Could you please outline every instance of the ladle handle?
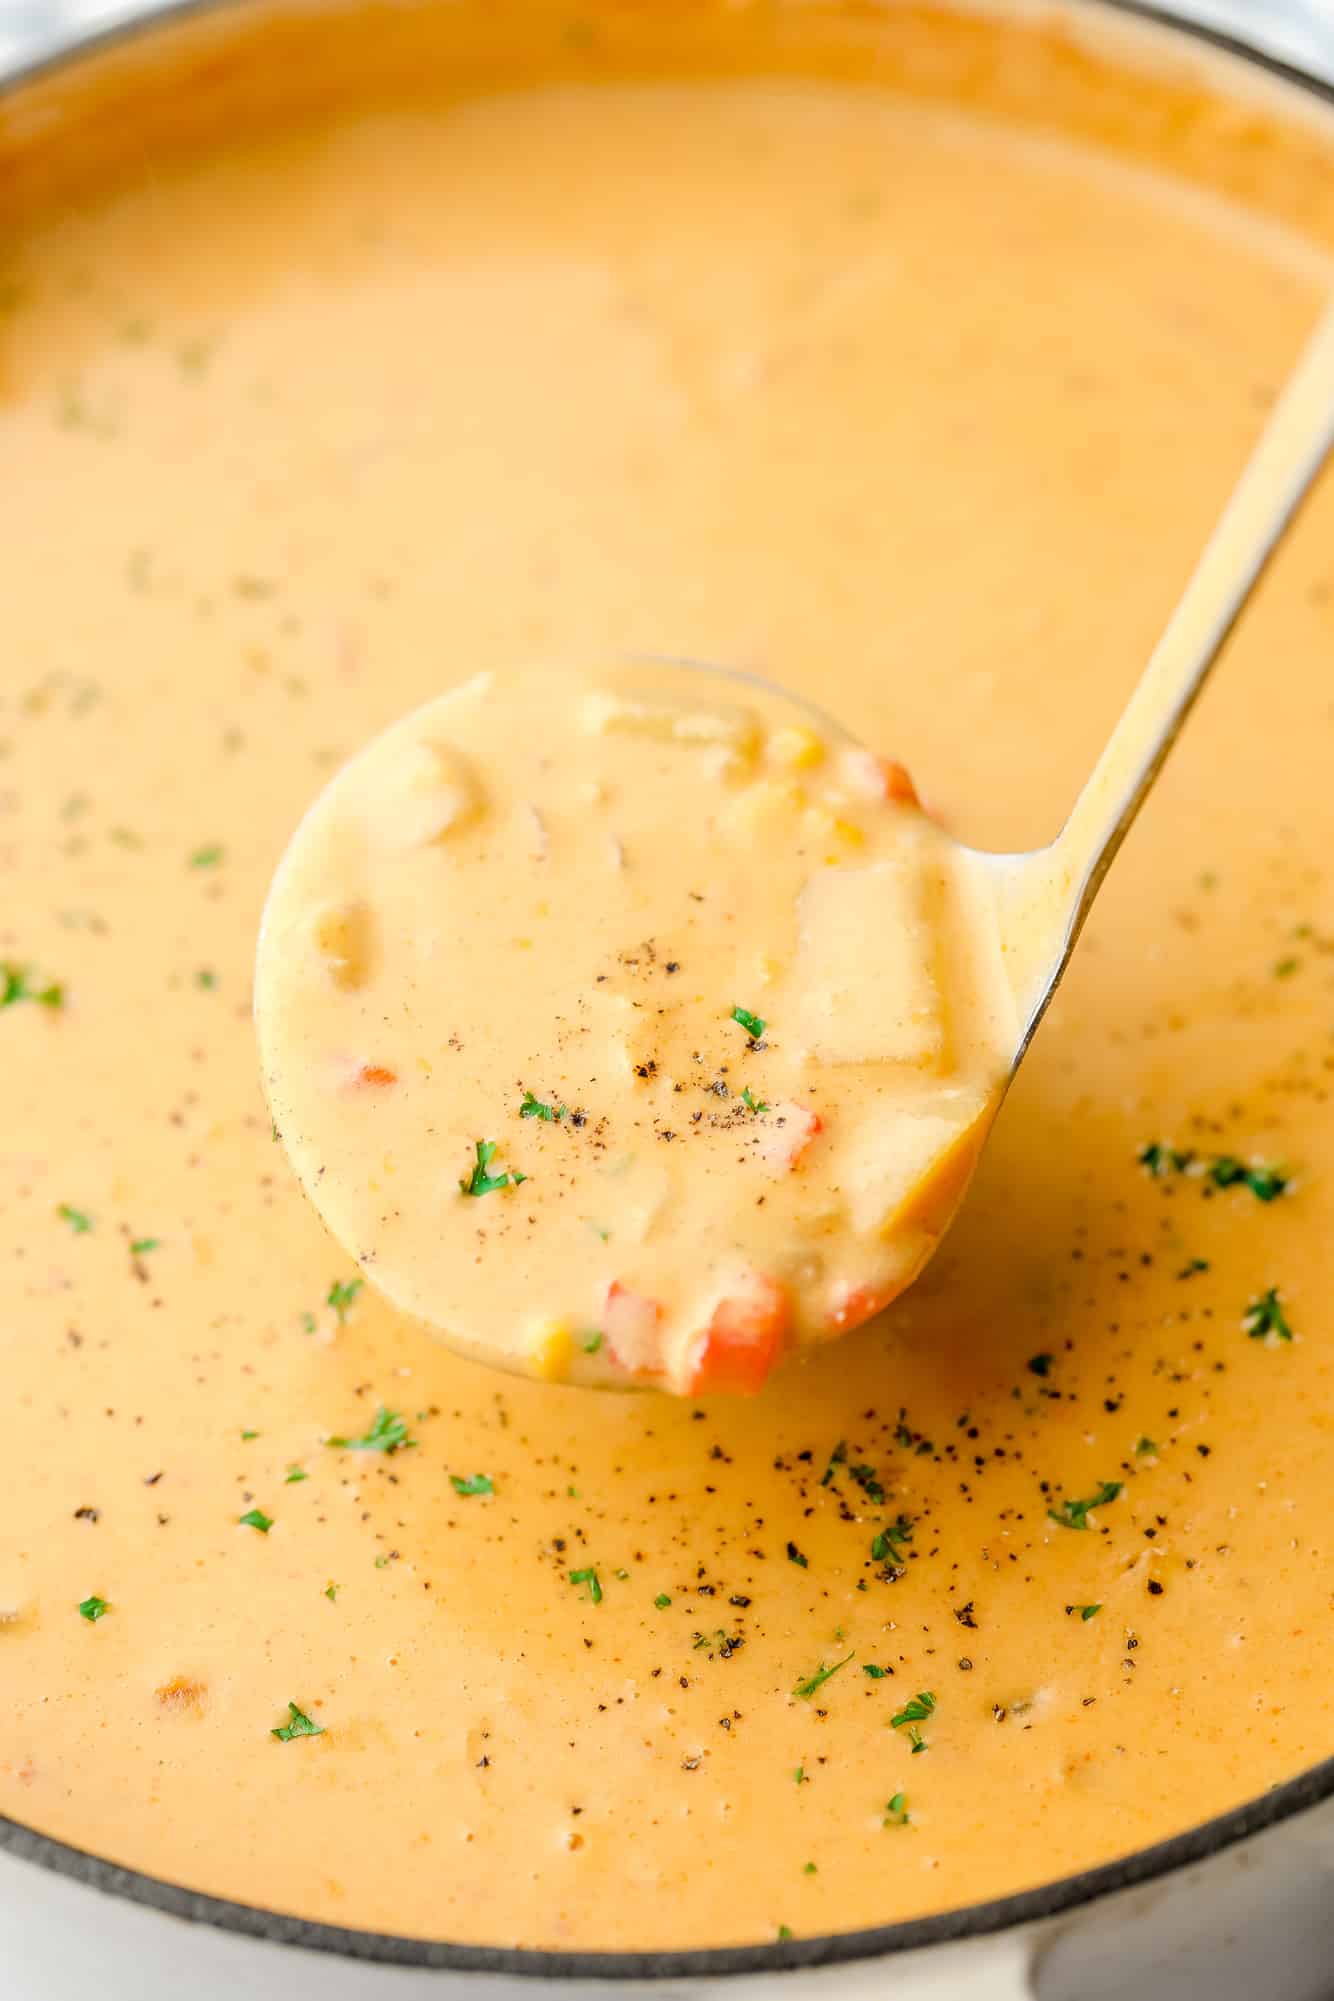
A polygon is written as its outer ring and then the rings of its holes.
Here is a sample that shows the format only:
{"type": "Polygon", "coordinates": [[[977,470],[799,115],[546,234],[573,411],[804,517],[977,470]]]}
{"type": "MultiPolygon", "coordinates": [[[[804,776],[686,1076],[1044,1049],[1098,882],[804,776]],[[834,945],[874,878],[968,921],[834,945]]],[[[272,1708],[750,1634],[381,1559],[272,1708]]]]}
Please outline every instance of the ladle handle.
{"type": "MultiPolygon", "coordinates": [[[[1334,442],[1334,307],[1329,306],[1277,402],[1260,439],[1142,675],[1056,841],[1039,857],[1044,902],[1057,927],[1017,988],[1029,1011],[1023,1041],[1026,1046],[1074,945],[1094,896],[1266,563],[1334,442]]],[[[1040,885],[1029,883],[1026,902],[1040,885]]]]}

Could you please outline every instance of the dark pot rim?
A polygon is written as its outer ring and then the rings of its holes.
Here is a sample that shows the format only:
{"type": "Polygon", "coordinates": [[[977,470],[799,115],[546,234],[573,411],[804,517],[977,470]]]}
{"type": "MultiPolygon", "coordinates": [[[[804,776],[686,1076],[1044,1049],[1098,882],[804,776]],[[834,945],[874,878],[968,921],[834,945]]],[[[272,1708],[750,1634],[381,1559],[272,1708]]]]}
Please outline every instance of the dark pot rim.
{"type": "MultiPolygon", "coordinates": [[[[487,1974],[551,1981],[641,1982],[776,1973],[873,1959],[993,1935],[1062,1915],[1094,1900],[1139,1886],[1204,1861],[1334,1796],[1334,1756],[1289,1781],[1182,1833],[1114,1861],[1021,1892],[921,1918],[851,1931],[740,1946],[676,1951],[558,1951],[469,1945],[335,1926],[203,1894],[103,1858],[0,1815],[0,1851],[46,1868],[57,1875],[177,1919],[210,1925],[225,1933],[365,1962],[459,1974],[487,1974]]],[[[1321,78],[1238,37],[1143,0],[1080,0],[1161,26],[1226,52],[1326,103],[1334,104],[1334,80],[1321,78]]],[[[244,0],[171,0],[153,11],[76,38],[0,77],[0,101],[32,81],[131,36],[145,35],[189,15],[240,3],[244,0]]]]}

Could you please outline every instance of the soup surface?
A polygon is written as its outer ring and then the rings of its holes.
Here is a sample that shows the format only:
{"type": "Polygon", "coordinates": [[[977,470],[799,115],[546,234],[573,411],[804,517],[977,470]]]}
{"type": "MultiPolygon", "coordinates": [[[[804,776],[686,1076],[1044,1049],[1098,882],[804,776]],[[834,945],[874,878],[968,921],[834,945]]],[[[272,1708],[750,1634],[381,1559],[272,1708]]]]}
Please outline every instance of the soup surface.
{"type": "Polygon", "coordinates": [[[857,1927],[998,1895],[1110,1858],[1259,1793],[1330,1751],[1331,1191],[1334,491],[1317,493],[1133,834],[991,1140],[962,1219],[918,1288],[847,1341],[787,1363],[750,1403],[602,1396],[477,1369],[376,1296],[326,1234],[277,1146],[259,1079],[249,985],[264,891],[299,815],[356,747],[469,671],[651,650],[754,666],[906,761],[951,832],[1017,848],[1054,832],[1328,287],[1328,142],[1271,103],[1220,100],[1117,39],[1114,62],[1056,32],[930,16],[687,10],[653,43],[653,9],[565,16],[537,7],[434,10],[400,76],[378,76],[381,27],[351,18],[279,72],[262,22],[236,9],[197,106],[244,104],[246,73],[332,76],[326,99],[284,119],[258,104],[207,145],[170,126],[190,97],[117,70],[97,102],[9,139],[24,170],[0,238],[5,660],[0,688],[0,913],[6,1504],[0,1548],[0,1811],[85,1848],[218,1894],[360,1927],[543,1947],[704,1945],[857,1927]]]}

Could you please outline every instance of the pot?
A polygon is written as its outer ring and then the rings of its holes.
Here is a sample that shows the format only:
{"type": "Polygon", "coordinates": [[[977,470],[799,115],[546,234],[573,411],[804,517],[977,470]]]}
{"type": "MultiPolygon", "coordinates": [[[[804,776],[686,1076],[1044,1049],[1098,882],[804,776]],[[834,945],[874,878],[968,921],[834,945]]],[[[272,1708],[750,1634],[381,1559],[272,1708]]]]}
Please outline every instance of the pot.
{"type": "MultiPolygon", "coordinates": [[[[1169,1841],[1023,1894],[882,1928],[760,1945],[679,1953],[556,1952],[481,1948],[342,1929],[208,1897],[112,1864],[0,1817],[0,1954],[5,1993],[23,2001],[81,2001],[92,1991],[111,2001],[154,2001],[187,1987],[207,2001],[242,1991],[253,2001],[437,2001],[437,1997],[519,1997],[546,1982],[571,1999],[648,1990],[660,1998],[791,1994],[805,2001],[861,2001],[892,1992],[897,2001],[1112,2001],[1181,2001],[1208,1993],[1213,2001],[1329,2001],[1334,1988],[1334,1758],[1263,1796],[1169,1841]]],[[[1195,0],[1187,6],[1139,7],[1134,0],[1073,0],[1076,12],[1113,7],[1155,22],[1155,33],[1206,38],[1297,95],[1334,100],[1334,16],[1322,19],[1312,0],[1195,0]]],[[[24,86],[54,65],[70,66],[112,37],[161,34],[160,22],[211,4],[206,0],[124,10],[115,25],[88,35],[87,19],[106,21],[107,6],[35,2],[0,21],[0,111],[24,116],[24,86]]]]}

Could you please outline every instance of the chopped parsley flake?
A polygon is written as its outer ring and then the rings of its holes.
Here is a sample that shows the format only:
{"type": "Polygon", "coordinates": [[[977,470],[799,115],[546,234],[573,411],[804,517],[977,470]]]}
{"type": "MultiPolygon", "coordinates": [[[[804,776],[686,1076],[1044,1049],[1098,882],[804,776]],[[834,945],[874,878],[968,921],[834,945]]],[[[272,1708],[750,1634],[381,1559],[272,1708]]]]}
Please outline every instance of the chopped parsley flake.
{"type": "Polygon", "coordinates": [[[1100,1601],[1091,1603],[1066,1605],[1067,1616],[1077,1612],[1080,1616],[1082,1622],[1088,1623],[1102,1608],[1102,1603],[1100,1601]]]}
{"type": "Polygon", "coordinates": [[[335,1280],[331,1285],[326,1298],[326,1304],[334,1310],[340,1325],[344,1324],[349,1310],[364,1285],[364,1280],[359,1278],[344,1282],[335,1280]]]}
{"type": "Polygon", "coordinates": [[[1044,1378],[1048,1376],[1055,1358],[1050,1352],[1040,1352],[1029,1358],[1027,1364],[1027,1369],[1037,1377],[1044,1378]]]}
{"type": "Polygon", "coordinates": [[[297,1738],[312,1737],[324,1734],[324,1729],[303,1712],[296,1703],[288,1700],[288,1722],[272,1729],[271,1735],[280,1741],[287,1742],[297,1738]]]}
{"type": "Polygon", "coordinates": [[[848,1451],[846,1441],[840,1440],[832,1451],[820,1484],[825,1487],[833,1483],[838,1467],[846,1462],[848,1451]]]}
{"type": "Polygon", "coordinates": [[[586,1567],[578,1570],[572,1570],[569,1574],[570,1584],[587,1586],[587,1599],[595,1605],[602,1602],[603,1594],[597,1571],[594,1567],[586,1567]]]}
{"type": "Polygon", "coordinates": [[[871,1663],[863,1664],[863,1674],[874,1680],[884,1679],[891,1671],[883,1666],[871,1663]]]}
{"type": "Polygon", "coordinates": [[[799,1764],[794,1770],[794,1781],[797,1786],[810,1782],[803,1766],[799,1764]]]}
{"type": "Polygon", "coordinates": [[[141,1257],[160,1247],[160,1240],[154,1237],[144,1237],[131,1240],[129,1247],[132,1256],[141,1257]]]}
{"type": "Polygon", "coordinates": [[[791,1928],[785,1924],[780,1924],[777,1930],[776,1938],[780,1941],[790,1940],[793,1936],[791,1928]]]}
{"type": "Polygon", "coordinates": [[[656,1608],[661,1609],[666,1609],[671,1605],[672,1601],[670,1595],[664,1592],[656,1596],[654,1602],[656,1608]]]}
{"type": "Polygon", "coordinates": [[[836,1673],[854,1658],[854,1653],[850,1652],[847,1656],[831,1665],[827,1666],[822,1662],[817,1670],[810,1676],[798,1682],[793,1692],[799,1699],[808,1700],[836,1673]]]}
{"type": "Polygon", "coordinates": [[[871,1542],[871,1556],[874,1561],[890,1561],[899,1565],[904,1560],[900,1544],[912,1539],[914,1524],[912,1519],[900,1513],[893,1524],[877,1533],[871,1542]]]}
{"type": "Polygon", "coordinates": [[[248,1511],[238,1518],[238,1524],[251,1527],[267,1536],[274,1522],[257,1507],[248,1511]]]}
{"type": "Polygon", "coordinates": [[[600,1330],[593,1330],[581,1338],[580,1345],[584,1353],[591,1354],[597,1353],[603,1344],[604,1336],[600,1330]]]}
{"type": "Polygon", "coordinates": [[[883,1825],[902,1827],[910,1824],[910,1816],[906,1807],[906,1794],[900,1790],[894,1794],[886,1804],[883,1825]]]}
{"type": "Polygon", "coordinates": [[[305,1481],[311,1476],[297,1464],[290,1464],[286,1472],[284,1484],[293,1484],[305,1481]]]}
{"type": "Polygon", "coordinates": [[[883,1505],[886,1499],[886,1493],[873,1468],[865,1464],[849,1465],[849,1475],[864,1491],[872,1505],[877,1506],[883,1505]]]}
{"type": "Polygon", "coordinates": [[[1048,1510],[1048,1517],[1060,1525],[1073,1530],[1086,1531],[1088,1526],[1087,1517],[1090,1511],[1113,1501],[1122,1493],[1122,1483],[1115,1481],[1105,1481],[1094,1495],[1086,1499],[1063,1499],[1057,1507],[1048,1510]]]}
{"type": "Polygon", "coordinates": [[[56,1215],[68,1223],[75,1234],[89,1233],[93,1227],[93,1219],[91,1215],[76,1208],[68,1203],[62,1203],[57,1206],[56,1215]]]}
{"type": "Polygon", "coordinates": [[[460,1193],[472,1197],[479,1197],[489,1193],[520,1185],[527,1177],[516,1171],[506,1171],[494,1176],[487,1171],[497,1149],[497,1141],[480,1140],[475,1143],[475,1163],[469,1176],[459,1180],[460,1193]]]}
{"type": "Polygon", "coordinates": [[[1260,1202],[1268,1204],[1283,1194],[1289,1186],[1289,1178],[1278,1168],[1262,1163],[1247,1164],[1231,1156],[1219,1156],[1211,1162],[1207,1171],[1209,1178],[1220,1190],[1243,1183],[1260,1202]]]}
{"type": "Polygon", "coordinates": [[[409,1436],[406,1421],[381,1404],[368,1431],[360,1437],[330,1437],[327,1442],[332,1449],[378,1451],[388,1454],[415,1446],[416,1441],[409,1436]]]}
{"type": "Polygon", "coordinates": [[[1278,1288],[1272,1286],[1248,1304],[1243,1319],[1244,1330],[1250,1338],[1258,1340],[1265,1339],[1272,1335],[1279,1340],[1292,1341],[1293,1332],[1282,1307],[1278,1288]]]}
{"type": "Polygon", "coordinates": [[[210,868],[220,864],[224,851],[221,845],[209,844],[194,850],[189,858],[189,866],[196,869],[210,868]]]}
{"type": "Polygon", "coordinates": [[[812,1875],[818,1872],[816,1862],[808,1860],[803,1866],[803,1873],[807,1875],[812,1875]]]}
{"type": "Polygon", "coordinates": [[[1152,1142],[1143,1147],[1137,1156],[1138,1162],[1154,1179],[1164,1179],[1174,1173],[1193,1173],[1221,1190],[1244,1185],[1261,1203],[1268,1204],[1284,1194],[1290,1185],[1290,1178],[1282,1169],[1264,1162],[1245,1162],[1235,1156],[1224,1154],[1203,1161],[1191,1150],[1180,1150],[1161,1142],[1152,1142]]]}
{"type": "Polygon", "coordinates": [[[195,974],[195,983],[198,988],[208,991],[215,990],[218,984],[217,974],[210,968],[198,968],[195,974]]]}
{"type": "Polygon", "coordinates": [[[771,1109],[768,1103],[755,1100],[751,1088],[747,1085],[740,1094],[742,1101],[751,1112],[757,1116],[766,1113],[771,1109]]]}
{"type": "Polygon", "coordinates": [[[302,1331],[308,1334],[315,1334],[317,1326],[316,1316],[308,1310],[302,1313],[301,1318],[302,1331]]]}
{"type": "Polygon", "coordinates": [[[111,1609],[109,1603],[94,1593],[79,1604],[78,1611],[82,1618],[91,1623],[96,1623],[111,1609]]]}
{"type": "Polygon", "coordinates": [[[331,1602],[336,1602],[337,1597],[340,1587],[336,1582],[330,1581],[326,1586],[323,1595],[331,1602]]]}
{"type": "Polygon", "coordinates": [[[535,1118],[545,1122],[559,1122],[567,1116],[569,1110],[564,1104],[552,1105],[539,1100],[531,1091],[525,1090],[520,1112],[521,1118],[535,1118]]]}
{"type": "Polygon", "coordinates": [[[936,1698],[931,1691],[920,1691],[915,1695],[897,1712],[891,1717],[891,1727],[898,1729],[905,1725],[929,1720],[936,1708],[936,1698]]]}
{"type": "Polygon", "coordinates": [[[1299,970],[1301,963],[1300,958],[1294,954],[1281,958],[1275,962],[1272,969],[1274,977],[1280,979],[1289,978],[1299,970]]]}
{"type": "Polygon", "coordinates": [[[482,1472],[469,1477],[450,1475],[451,1484],[457,1495],[464,1496],[490,1495],[494,1493],[492,1478],[482,1472]]]}
{"type": "Polygon", "coordinates": [[[793,1541],[789,1540],[786,1546],[786,1553],[789,1561],[799,1567],[808,1568],[808,1559],[793,1541]]]}
{"type": "Polygon", "coordinates": [[[1159,1448],[1155,1441],[1143,1434],[1137,1440],[1134,1447],[1135,1456],[1142,1456],[1157,1455],[1159,1448]]]}
{"type": "Polygon", "coordinates": [[[757,1042],[763,1037],[767,1024],[763,1018],[739,1006],[734,1005],[730,1013],[730,1018],[744,1028],[753,1041],[757,1042]]]}
{"type": "Polygon", "coordinates": [[[36,983],[28,970],[11,962],[0,962],[0,1010],[23,1001],[31,1002],[54,1010],[63,1007],[64,989],[60,982],[36,983]]]}

